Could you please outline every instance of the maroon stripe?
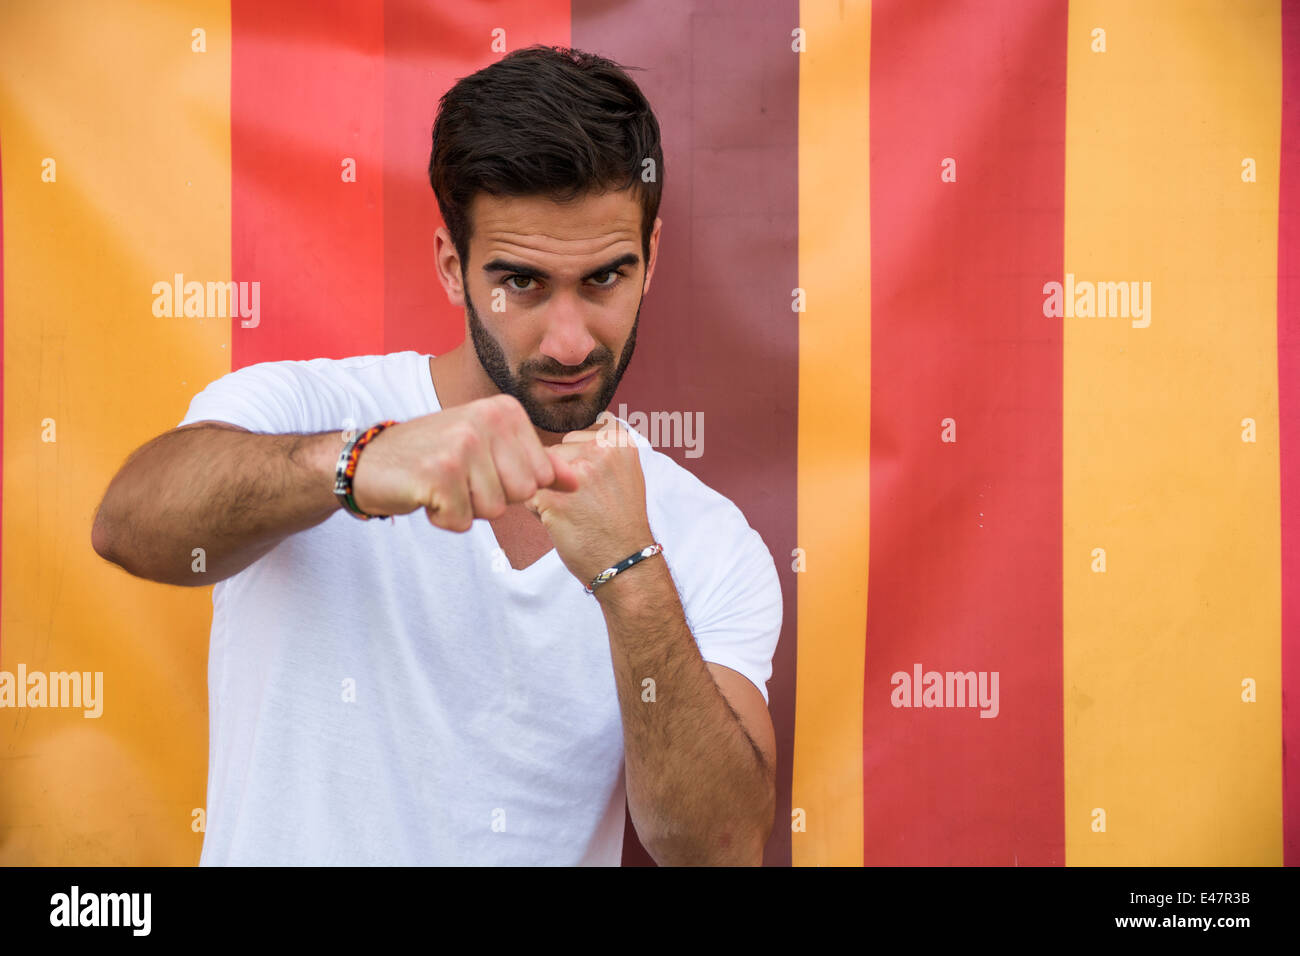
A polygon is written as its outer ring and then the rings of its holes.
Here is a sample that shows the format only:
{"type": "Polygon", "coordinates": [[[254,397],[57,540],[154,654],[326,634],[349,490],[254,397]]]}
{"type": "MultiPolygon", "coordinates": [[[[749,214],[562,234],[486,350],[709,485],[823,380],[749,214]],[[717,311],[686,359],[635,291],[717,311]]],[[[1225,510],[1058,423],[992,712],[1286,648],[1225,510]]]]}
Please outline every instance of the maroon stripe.
{"type": "MultiPolygon", "coordinates": [[[[797,121],[798,59],[783,40],[798,21],[799,4],[789,0],[758,5],[728,0],[702,7],[631,0],[612,11],[601,0],[573,0],[572,45],[644,69],[631,74],[650,100],[660,123],[665,155],[662,239],[654,284],[643,304],[636,354],[613,405],[626,404],[628,410],[703,412],[706,439],[703,456],[686,459],[683,448],[660,448],[740,508],[771,550],[783,585],[785,620],[768,689],[778,744],[777,819],[764,856],[766,865],[790,864],[791,773],[794,729],[796,587],[789,556],[796,543],[798,317],[790,311],[791,293],[797,285],[797,121]]],[[[626,865],[650,864],[628,819],[624,858],[626,865]]]]}

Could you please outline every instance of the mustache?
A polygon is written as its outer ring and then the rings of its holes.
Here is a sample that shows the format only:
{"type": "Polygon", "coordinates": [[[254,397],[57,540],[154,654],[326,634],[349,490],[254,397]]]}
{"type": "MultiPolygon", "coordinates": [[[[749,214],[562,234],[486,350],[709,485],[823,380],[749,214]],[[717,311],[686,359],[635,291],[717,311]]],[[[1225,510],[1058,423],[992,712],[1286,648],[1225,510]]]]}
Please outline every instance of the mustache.
{"type": "Polygon", "coordinates": [[[582,376],[604,369],[611,363],[607,361],[601,361],[596,363],[578,367],[564,367],[566,366],[540,368],[536,367],[522,367],[519,374],[537,378],[566,378],[582,376]]]}

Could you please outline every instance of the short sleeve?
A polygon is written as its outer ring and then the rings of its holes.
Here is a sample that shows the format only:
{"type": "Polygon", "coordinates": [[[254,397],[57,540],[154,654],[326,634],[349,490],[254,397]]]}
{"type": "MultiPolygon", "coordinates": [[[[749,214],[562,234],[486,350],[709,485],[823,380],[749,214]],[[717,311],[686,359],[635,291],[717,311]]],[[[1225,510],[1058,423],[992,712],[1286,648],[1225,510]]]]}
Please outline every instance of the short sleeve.
{"type": "MultiPolygon", "coordinates": [[[[783,619],[783,601],[780,583],[772,557],[758,532],[739,519],[744,531],[733,546],[735,559],[723,573],[713,579],[707,591],[695,594],[688,610],[688,622],[704,660],[731,668],[748,678],[761,692],[765,702],[770,701],[766,685],[772,674],[772,661],[779,638],[783,619]]],[[[714,548],[711,553],[715,562],[720,552],[714,548]]]]}
{"type": "Polygon", "coordinates": [[[234,424],[254,432],[275,434],[303,432],[306,416],[304,394],[309,385],[300,363],[295,361],[276,361],[254,364],[229,373],[214,381],[193,397],[186,415],[177,427],[200,421],[213,420],[234,424]]]}

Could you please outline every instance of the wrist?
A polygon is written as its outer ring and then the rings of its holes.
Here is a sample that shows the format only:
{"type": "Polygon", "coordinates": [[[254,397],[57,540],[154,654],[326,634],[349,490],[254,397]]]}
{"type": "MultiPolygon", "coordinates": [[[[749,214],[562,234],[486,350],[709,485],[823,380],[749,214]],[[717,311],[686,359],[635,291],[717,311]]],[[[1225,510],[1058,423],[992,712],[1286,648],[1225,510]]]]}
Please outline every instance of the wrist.
{"type": "Polygon", "coordinates": [[[625,543],[614,547],[612,551],[620,556],[611,563],[607,563],[588,573],[584,582],[584,591],[600,599],[602,595],[611,593],[614,583],[633,575],[643,565],[662,561],[663,546],[654,539],[653,535],[647,530],[644,535],[635,536],[635,544],[625,543]]]}
{"type": "Polygon", "coordinates": [[[333,491],[338,456],[344,444],[342,432],[334,431],[299,436],[290,449],[290,460],[306,470],[311,488],[317,492],[323,507],[332,512],[343,506],[333,491]]]}
{"type": "Polygon", "coordinates": [[[665,607],[670,598],[676,598],[676,590],[672,583],[664,555],[660,553],[621,572],[594,589],[592,596],[596,599],[607,619],[637,617],[650,608],[665,607]]]}
{"type": "Polygon", "coordinates": [[[374,513],[362,508],[356,500],[354,482],[362,453],[373,439],[377,438],[386,428],[399,424],[394,419],[377,423],[358,435],[348,435],[335,465],[335,481],[333,490],[342,507],[351,515],[361,520],[376,518],[392,520],[392,515],[374,513]]]}

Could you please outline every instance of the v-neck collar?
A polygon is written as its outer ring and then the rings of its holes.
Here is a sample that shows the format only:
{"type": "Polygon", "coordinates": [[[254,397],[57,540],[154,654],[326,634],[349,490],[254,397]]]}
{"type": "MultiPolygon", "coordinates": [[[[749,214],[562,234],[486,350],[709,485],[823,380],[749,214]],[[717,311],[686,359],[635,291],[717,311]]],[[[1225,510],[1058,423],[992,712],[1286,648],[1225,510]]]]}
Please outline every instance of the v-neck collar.
{"type": "MultiPolygon", "coordinates": [[[[478,533],[489,547],[491,555],[495,556],[499,551],[507,567],[498,573],[507,578],[522,581],[548,571],[557,563],[562,563],[554,546],[526,567],[517,569],[510,565],[489,520],[475,518],[470,533],[478,533]]],[[[422,355],[421,360],[421,383],[429,413],[435,413],[443,410],[432,375],[432,355],[422,355]]]]}

